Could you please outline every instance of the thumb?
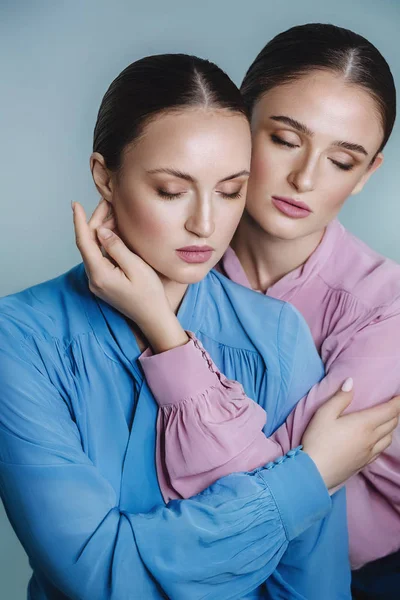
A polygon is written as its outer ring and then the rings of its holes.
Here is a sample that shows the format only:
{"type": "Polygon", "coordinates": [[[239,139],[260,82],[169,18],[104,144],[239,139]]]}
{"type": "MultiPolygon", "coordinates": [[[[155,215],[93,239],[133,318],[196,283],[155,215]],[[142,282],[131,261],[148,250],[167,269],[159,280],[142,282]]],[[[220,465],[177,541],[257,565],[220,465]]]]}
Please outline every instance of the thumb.
{"type": "Polygon", "coordinates": [[[105,227],[101,227],[97,229],[97,234],[100,241],[107,253],[117,264],[125,274],[129,278],[129,272],[132,267],[132,257],[135,256],[127,247],[121,239],[112,230],[105,227]]]}
{"type": "Polygon", "coordinates": [[[353,378],[349,378],[344,381],[341,387],[325,404],[322,408],[325,408],[326,412],[330,413],[337,418],[341,415],[350,404],[353,398],[353,378]]]}

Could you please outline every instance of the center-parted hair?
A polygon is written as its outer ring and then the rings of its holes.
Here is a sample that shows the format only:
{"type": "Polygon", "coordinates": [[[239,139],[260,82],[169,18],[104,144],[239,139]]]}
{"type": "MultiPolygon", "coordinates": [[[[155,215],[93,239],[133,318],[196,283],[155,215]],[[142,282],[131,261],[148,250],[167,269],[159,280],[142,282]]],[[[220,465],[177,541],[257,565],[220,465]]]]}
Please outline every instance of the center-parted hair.
{"type": "Polygon", "coordinates": [[[215,109],[222,109],[248,117],[247,109],[239,90],[225,72],[212,62],[194,56],[183,54],[164,54],[145,57],[127,66],[110,85],[101,103],[94,131],[93,151],[102,154],[109,169],[116,170],[120,167],[123,150],[128,145],[135,142],[143,133],[146,126],[154,118],[163,113],[196,107],[215,109]]]}
{"type": "Polygon", "coordinates": [[[347,29],[328,24],[313,23],[294,27],[274,37],[260,52],[248,70],[241,85],[241,91],[249,111],[252,112],[255,104],[264,94],[273,88],[296,80],[314,70],[330,71],[343,77],[344,81],[362,88],[370,94],[375,101],[382,125],[383,138],[380,150],[384,147],[390,136],[396,118],[396,91],[393,77],[388,64],[376,47],[363,37],[347,29]]]}

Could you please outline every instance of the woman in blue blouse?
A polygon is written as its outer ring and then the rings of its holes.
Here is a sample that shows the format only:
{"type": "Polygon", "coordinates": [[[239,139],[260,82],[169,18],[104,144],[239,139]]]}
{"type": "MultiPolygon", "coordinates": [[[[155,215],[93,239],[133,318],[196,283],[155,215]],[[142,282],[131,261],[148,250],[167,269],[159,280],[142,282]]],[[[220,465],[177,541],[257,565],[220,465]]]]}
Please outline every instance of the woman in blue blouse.
{"type": "MultiPolygon", "coordinates": [[[[134,260],[134,286],[114,263],[113,275],[121,278],[120,304],[114,308],[98,297],[103,284],[80,264],[62,276],[0,300],[0,491],[8,516],[29,557],[34,573],[27,593],[31,600],[181,599],[302,598],[302,571],[316,568],[329,585],[326,599],[349,598],[349,573],[343,490],[331,497],[327,490],[342,482],[374,456],[362,434],[366,422],[375,426],[393,417],[388,413],[367,410],[354,429],[354,439],[341,441],[347,417],[337,419],[331,404],[308,428],[307,453],[297,449],[267,467],[225,477],[194,498],[164,505],[157,480],[154,461],[156,405],[137,360],[148,343],[156,353],[184,343],[182,330],[193,331],[225,376],[241,382],[247,394],[268,411],[267,436],[284,421],[296,403],[324,373],[307,327],[294,308],[241,287],[210,271],[225,251],[242,213],[250,159],[250,131],[240,94],[229,78],[212,63],[180,54],[146,58],[131,65],[112,84],[102,102],[95,131],[95,148],[102,159],[92,162],[96,183],[106,187],[119,203],[118,228],[124,243],[144,260],[130,253],[134,260]],[[318,470],[313,458],[332,452],[320,438],[321,429],[339,446],[326,471],[318,470]],[[183,203],[169,199],[180,192],[178,180],[189,181],[192,191],[183,203]],[[135,306],[134,321],[124,318],[125,302],[135,306]],[[197,239],[210,246],[188,257],[197,239]]],[[[103,259],[90,229],[82,229],[79,244],[87,266],[103,259]]]]}

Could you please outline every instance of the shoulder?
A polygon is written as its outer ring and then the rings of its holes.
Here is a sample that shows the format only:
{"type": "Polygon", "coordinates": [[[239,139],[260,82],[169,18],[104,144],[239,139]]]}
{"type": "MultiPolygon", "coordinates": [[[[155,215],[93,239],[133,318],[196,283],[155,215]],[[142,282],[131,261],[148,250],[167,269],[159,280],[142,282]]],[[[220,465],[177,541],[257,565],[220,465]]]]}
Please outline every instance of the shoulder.
{"type": "Polygon", "coordinates": [[[270,364],[280,360],[282,354],[290,354],[298,344],[313,344],[311,334],[303,317],[291,304],[259,293],[233,282],[220,273],[213,271],[207,277],[207,291],[205,316],[202,322],[202,332],[220,343],[240,349],[246,349],[255,351],[261,355],[266,363],[270,364]]]}
{"type": "Polygon", "coordinates": [[[349,301],[358,305],[360,312],[366,311],[370,313],[376,310],[383,312],[393,310],[400,311],[400,265],[375,251],[340,225],[342,232],[340,243],[333,251],[329,259],[319,274],[320,278],[324,280],[326,285],[343,297],[347,296],[349,301]]]}
{"type": "Polygon", "coordinates": [[[0,336],[14,336],[22,339],[30,337],[43,338],[67,338],[86,331],[89,327],[84,308],[90,300],[90,292],[87,285],[83,264],[79,264],[68,272],[57,277],[0,299],[0,336]]]}
{"type": "Polygon", "coordinates": [[[212,270],[206,278],[207,286],[207,309],[206,316],[202,325],[217,331],[222,338],[236,336],[241,330],[248,332],[260,327],[265,331],[277,331],[281,312],[286,303],[276,299],[268,297],[258,292],[237,284],[218,272],[212,270]]]}

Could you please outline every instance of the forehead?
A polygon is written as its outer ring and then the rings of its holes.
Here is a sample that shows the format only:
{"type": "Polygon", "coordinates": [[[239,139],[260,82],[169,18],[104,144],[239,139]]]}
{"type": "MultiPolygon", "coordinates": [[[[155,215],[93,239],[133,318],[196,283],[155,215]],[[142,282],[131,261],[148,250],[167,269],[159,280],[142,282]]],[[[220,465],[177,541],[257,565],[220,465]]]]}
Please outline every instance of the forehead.
{"type": "Polygon", "coordinates": [[[223,109],[214,110],[202,109],[188,109],[178,112],[167,113],[159,116],[147,125],[141,138],[126,152],[124,163],[141,163],[149,169],[162,165],[173,165],[190,173],[201,170],[227,169],[240,170],[250,167],[251,144],[250,127],[245,117],[223,109]]]}
{"type": "Polygon", "coordinates": [[[304,124],[317,135],[322,135],[335,140],[345,140],[361,144],[367,147],[372,151],[379,147],[383,134],[381,118],[375,99],[368,91],[357,85],[346,83],[342,76],[327,71],[314,71],[290,83],[274,87],[261,98],[256,105],[253,114],[253,128],[268,121],[268,117],[280,115],[289,116],[304,124]]]}

